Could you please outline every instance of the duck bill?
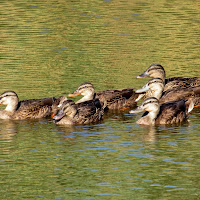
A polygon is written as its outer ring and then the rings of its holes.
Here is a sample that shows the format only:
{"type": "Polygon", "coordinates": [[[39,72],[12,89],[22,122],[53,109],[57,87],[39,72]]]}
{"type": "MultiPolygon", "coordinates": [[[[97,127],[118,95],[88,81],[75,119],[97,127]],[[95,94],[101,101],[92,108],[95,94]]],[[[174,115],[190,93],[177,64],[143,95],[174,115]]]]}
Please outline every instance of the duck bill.
{"type": "Polygon", "coordinates": [[[137,102],[145,96],[145,93],[141,93],[141,95],[140,93],[135,101],[137,102]]]}
{"type": "Polygon", "coordinates": [[[144,109],[139,106],[139,107],[136,108],[136,109],[129,111],[129,113],[134,114],[135,113],[139,113],[144,111],[144,109]]]}
{"type": "Polygon", "coordinates": [[[81,95],[81,93],[75,91],[75,92],[72,93],[67,96],[71,97],[75,97],[81,95]]]}
{"type": "Polygon", "coordinates": [[[142,78],[150,76],[148,72],[146,70],[145,72],[137,76],[136,78],[142,78]]]}
{"type": "Polygon", "coordinates": [[[135,93],[144,93],[150,89],[148,85],[146,85],[141,88],[135,91],[135,93]]]}
{"type": "Polygon", "coordinates": [[[65,113],[61,110],[60,110],[57,115],[56,114],[53,118],[53,120],[58,121],[64,117],[65,115],[65,113]]]}
{"type": "Polygon", "coordinates": [[[56,113],[52,113],[51,116],[52,120],[54,118],[55,114],[56,113]]]}

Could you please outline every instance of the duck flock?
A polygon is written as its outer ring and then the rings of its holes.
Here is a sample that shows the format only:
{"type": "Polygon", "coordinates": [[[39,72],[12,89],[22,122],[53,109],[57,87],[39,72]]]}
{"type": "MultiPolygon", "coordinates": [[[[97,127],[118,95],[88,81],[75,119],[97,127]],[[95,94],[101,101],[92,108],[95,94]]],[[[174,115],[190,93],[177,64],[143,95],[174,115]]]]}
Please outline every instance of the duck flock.
{"type": "Polygon", "coordinates": [[[73,100],[69,100],[64,95],[57,98],[53,97],[40,99],[32,99],[20,101],[17,95],[14,91],[6,91],[0,95],[0,104],[6,105],[5,110],[0,110],[0,119],[6,119],[17,120],[42,118],[52,116],[53,120],[56,124],[66,124],[70,125],[77,124],[86,124],[95,123],[101,121],[105,112],[109,112],[109,110],[119,110],[134,109],[129,111],[131,113],[135,113],[144,112],[141,118],[136,123],[144,125],[169,124],[176,124],[188,119],[188,113],[192,111],[194,107],[198,107],[200,104],[200,77],[195,77],[189,78],[175,77],[166,79],[165,69],[159,64],[153,64],[144,72],[136,78],[153,77],[141,89],[135,90],[132,88],[117,90],[107,90],[99,92],[95,92],[93,85],[88,82],[82,84],[72,93],[67,96],[74,97],[80,95],[84,96],[79,101],[75,102],[73,100]],[[142,105],[137,106],[137,102],[141,99],[143,99],[142,105]]]}

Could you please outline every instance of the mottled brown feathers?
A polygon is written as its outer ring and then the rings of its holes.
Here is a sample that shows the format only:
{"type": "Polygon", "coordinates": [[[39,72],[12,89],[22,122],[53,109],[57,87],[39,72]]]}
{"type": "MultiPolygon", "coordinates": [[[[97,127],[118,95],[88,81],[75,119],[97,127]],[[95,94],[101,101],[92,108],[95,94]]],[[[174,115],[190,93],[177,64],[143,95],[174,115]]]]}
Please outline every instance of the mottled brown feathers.
{"type": "Polygon", "coordinates": [[[0,104],[2,104],[6,105],[6,106],[5,110],[1,110],[0,113],[0,118],[3,119],[13,119],[17,120],[22,119],[34,119],[46,117],[51,115],[52,110],[52,106],[55,102],[56,98],[53,97],[40,99],[32,99],[19,101],[17,94],[13,91],[4,91],[0,96],[0,104]]]}
{"type": "Polygon", "coordinates": [[[179,101],[168,102],[160,105],[160,111],[156,119],[156,124],[174,124],[179,123],[183,121],[187,118],[186,111],[186,107],[184,99],[179,101]]]}
{"type": "Polygon", "coordinates": [[[55,99],[56,98],[50,97],[52,98],[36,99],[24,100],[19,102],[18,105],[17,109],[14,113],[12,117],[14,119],[32,119],[43,118],[51,115],[52,109],[52,105],[55,99]]]}
{"type": "Polygon", "coordinates": [[[136,94],[133,88],[129,88],[131,89],[112,90],[107,90],[99,92],[97,92],[96,97],[97,98],[99,98],[100,102],[107,101],[107,105],[108,109],[121,109],[126,107],[130,107],[131,108],[135,107],[137,103],[135,101],[138,96],[138,94],[136,94]]]}
{"type": "Polygon", "coordinates": [[[98,99],[94,99],[96,100],[92,100],[76,104],[71,100],[64,101],[62,106],[57,115],[53,118],[56,124],[88,124],[98,122],[103,119],[104,110],[101,105],[98,99]]]}

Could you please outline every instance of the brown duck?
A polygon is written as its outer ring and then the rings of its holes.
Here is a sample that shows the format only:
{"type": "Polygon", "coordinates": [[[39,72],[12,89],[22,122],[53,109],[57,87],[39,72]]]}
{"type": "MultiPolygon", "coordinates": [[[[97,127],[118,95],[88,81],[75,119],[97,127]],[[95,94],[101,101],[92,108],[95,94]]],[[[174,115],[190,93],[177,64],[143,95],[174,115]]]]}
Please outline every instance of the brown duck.
{"type": "Polygon", "coordinates": [[[162,79],[165,85],[164,90],[165,91],[169,89],[176,88],[182,88],[193,87],[200,86],[200,77],[193,77],[189,78],[179,77],[174,77],[166,79],[166,74],[164,68],[159,64],[153,64],[149,67],[148,67],[146,71],[140,75],[137,76],[137,78],[141,78],[150,76],[150,77],[154,78],[158,78],[162,79]]]}
{"type": "Polygon", "coordinates": [[[142,88],[135,91],[137,93],[141,93],[138,98],[137,101],[142,97],[145,96],[145,98],[150,97],[155,97],[160,100],[159,101],[161,104],[164,103],[171,101],[175,101],[183,99],[187,100],[191,98],[193,101],[195,107],[199,106],[200,102],[200,86],[196,87],[192,87],[182,88],[181,87],[169,89],[165,91],[163,91],[164,89],[164,84],[161,78],[155,78],[150,80],[142,87],[142,88]]]}
{"type": "Polygon", "coordinates": [[[55,100],[52,106],[52,112],[51,117],[53,118],[58,112],[59,111],[62,104],[66,99],[67,101],[67,97],[63,96],[61,96],[56,99],[55,100]]]}
{"type": "Polygon", "coordinates": [[[53,119],[56,124],[66,124],[70,125],[77,124],[88,124],[98,122],[102,120],[103,119],[104,109],[103,107],[102,109],[100,102],[97,100],[86,101],[84,102],[78,103],[78,104],[71,100],[67,100],[63,102],[57,115],[54,116],[53,119]]]}
{"type": "Polygon", "coordinates": [[[107,90],[95,93],[94,88],[92,84],[88,82],[85,82],[79,86],[77,90],[67,96],[71,97],[78,96],[78,95],[82,95],[84,97],[75,103],[78,103],[94,99],[95,98],[99,99],[99,100],[103,106],[104,102],[107,104],[106,109],[120,109],[122,110],[127,108],[128,107],[134,108],[137,104],[135,100],[136,100],[138,96],[133,89],[133,88],[128,89],[112,90],[107,90]]]}
{"type": "Polygon", "coordinates": [[[160,105],[160,104],[157,98],[153,97],[150,97],[145,99],[141,105],[135,109],[130,111],[130,113],[137,113],[141,112],[146,111],[143,115],[137,122],[138,124],[145,125],[167,124],[175,124],[180,123],[188,118],[186,117],[193,107],[192,101],[188,108],[186,108],[185,100],[176,101],[170,102],[165,103],[160,105]]]}
{"type": "Polygon", "coordinates": [[[52,106],[56,99],[56,98],[53,97],[40,99],[31,99],[27,100],[19,101],[18,95],[13,91],[6,91],[0,95],[0,104],[7,105],[5,109],[0,111],[0,119],[12,119],[16,120],[29,119],[34,119],[46,117],[50,116],[52,112],[52,106]]]}

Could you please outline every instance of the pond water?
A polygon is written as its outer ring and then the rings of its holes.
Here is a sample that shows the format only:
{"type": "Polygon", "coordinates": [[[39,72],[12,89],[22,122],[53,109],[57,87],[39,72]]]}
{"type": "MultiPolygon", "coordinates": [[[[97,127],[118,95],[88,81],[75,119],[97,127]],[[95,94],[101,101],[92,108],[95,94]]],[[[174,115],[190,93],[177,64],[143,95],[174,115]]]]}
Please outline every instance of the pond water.
{"type": "MultiPolygon", "coordinates": [[[[200,36],[199,23],[200,1],[163,0],[158,2],[153,0],[143,1],[133,0],[123,1],[119,0],[69,1],[58,0],[52,1],[27,1],[17,0],[15,1],[3,1],[0,8],[1,14],[1,92],[8,90],[14,90],[21,100],[26,99],[65,95],[75,90],[81,83],[89,81],[94,84],[96,91],[131,87],[138,88],[144,85],[148,79],[136,79],[137,75],[141,73],[152,63],[159,63],[165,66],[167,77],[180,76],[187,77],[200,76],[199,59],[199,40],[200,36]]],[[[0,188],[1,199],[111,199],[115,200],[130,199],[198,199],[200,195],[199,185],[200,175],[199,171],[200,165],[200,127],[199,123],[200,109],[194,109],[189,116],[189,121],[177,126],[167,126],[145,127],[137,125],[136,121],[140,115],[129,114],[128,111],[106,114],[103,122],[92,125],[84,125],[64,127],[55,125],[51,119],[12,121],[0,120],[0,188]]]]}

